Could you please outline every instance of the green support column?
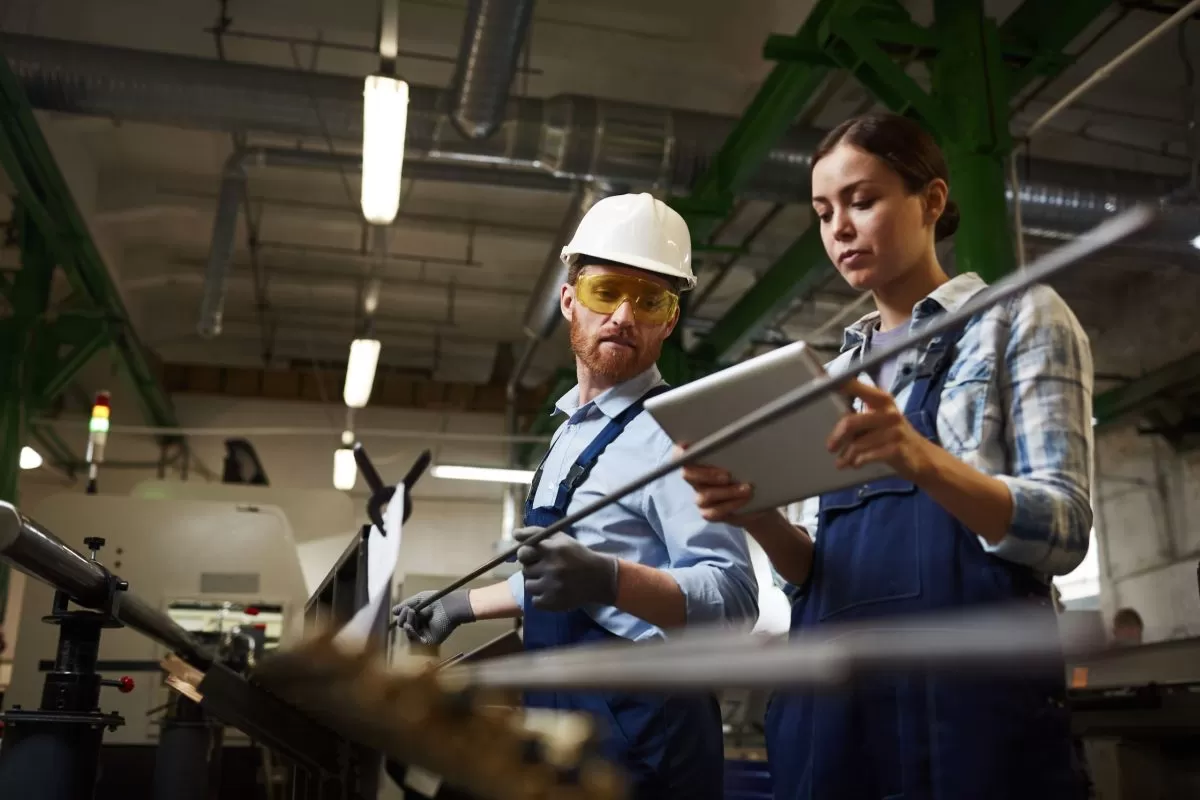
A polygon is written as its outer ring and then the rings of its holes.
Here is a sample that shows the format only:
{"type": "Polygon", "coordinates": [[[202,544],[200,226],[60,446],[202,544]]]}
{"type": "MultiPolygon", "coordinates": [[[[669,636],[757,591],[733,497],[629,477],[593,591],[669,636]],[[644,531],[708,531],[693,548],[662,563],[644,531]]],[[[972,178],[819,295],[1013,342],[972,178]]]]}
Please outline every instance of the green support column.
{"type": "Polygon", "coordinates": [[[774,320],[795,300],[813,291],[833,274],[833,268],[828,259],[821,239],[819,226],[814,220],[800,237],[754,284],[714,326],[694,348],[693,355],[696,363],[718,366],[734,362],[758,332],[774,320]]]}
{"type": "MultiPolygon", "coordinates": [[[[51,283],[55,265],[46,242],[27,215],[17,206],[22,263],[13,280],[9,297],[12,309],[11,317],[0,322],[0,500],[17,503],[20,472],[19,457],[26,436],[30,402],[35,390],[35,378],[26,354],[36,346],[39,331],[45,329],[43,316],[49,304],[51,283]]],[[[9,569],[7,564],[0,564],[0,622],[7,603],[9,569]]]]}
{"type": "Polygon", "coordinates": [[[954,242],[958,273],[977,272],[986,281],[993,281],[1015,269],[1012,233],[1006,202],[1006,159],[1011,152],[1008,73],[1002,61],[999,32],[995,22],[984,15],[983,0],[935,0],[935,31],[940,41],[954,46],[943,46],[931,65],[934,96],[940,107],[944,129],[937,132],[948,159],[953,197],[961,208],[962,220],[954,242]]]}

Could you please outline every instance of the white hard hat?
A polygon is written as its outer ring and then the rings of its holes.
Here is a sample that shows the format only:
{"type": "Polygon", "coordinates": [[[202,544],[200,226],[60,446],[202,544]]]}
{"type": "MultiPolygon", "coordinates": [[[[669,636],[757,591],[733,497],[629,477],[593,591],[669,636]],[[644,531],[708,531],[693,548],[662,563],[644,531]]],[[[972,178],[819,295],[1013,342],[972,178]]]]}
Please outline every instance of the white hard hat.
{"type": "Polygon", "coordinates": [[[561,252],[561,261],[569,267],[581,256],[590,256],[684,280],[686,290],[694,288],[696,281],[691,265],[691,239],[687,224],[677,212],[648,193],[615,195],[598,201],[583,217],[571,241],[561,252]]]}

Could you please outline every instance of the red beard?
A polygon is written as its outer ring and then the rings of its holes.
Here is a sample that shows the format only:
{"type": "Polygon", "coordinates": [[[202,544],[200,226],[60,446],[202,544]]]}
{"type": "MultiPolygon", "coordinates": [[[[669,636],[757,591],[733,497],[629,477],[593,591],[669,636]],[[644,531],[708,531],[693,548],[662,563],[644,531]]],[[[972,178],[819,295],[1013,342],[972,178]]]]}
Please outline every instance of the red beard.
{"type": "MultiPolygon", "coordinates": [[[[603,337],[588,338],[576,321],[572,320],[570,326],[570,339],[573,352],[589,371],[614,383],[620,383],[635,377],[643,372],[656,362],[661,351],[661,344],[645,349],[636,345],[630,348],[602,348],[603,337]]],[[[630,342],[635,341],[632,335],[619,332],[616,335],[630,342]]]]}

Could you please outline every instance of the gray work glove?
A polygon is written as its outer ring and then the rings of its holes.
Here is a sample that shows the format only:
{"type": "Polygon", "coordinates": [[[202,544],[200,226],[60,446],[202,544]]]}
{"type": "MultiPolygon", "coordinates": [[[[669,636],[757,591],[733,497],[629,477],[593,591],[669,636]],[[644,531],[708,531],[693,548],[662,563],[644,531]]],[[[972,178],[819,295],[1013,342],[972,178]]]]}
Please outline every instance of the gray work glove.
{"type": "MultiPolygon", "coordinates": [[[[524,577],[524,590],[535,608],[552,611],[567,611],[592,602],[611,606],[616,602],[619,566],[617,559],[591,550],[563,532],[558,532],[535,544],[520,547],[517,553],[524,577]]],[[[525,527],[514,532],[514,539],[520,543],[545,529],[538,527],[525,527]]]]}
{"type": "Polygon", "coordinates": [[[434,591],[422,592],[404,600],[392,608],[396,626],[405,632],[409,640],[426,645],[440,645],[459,625],[475,621],[469,598],[468,590],[456,590],[418,612],[414,609],[434,591]]]}

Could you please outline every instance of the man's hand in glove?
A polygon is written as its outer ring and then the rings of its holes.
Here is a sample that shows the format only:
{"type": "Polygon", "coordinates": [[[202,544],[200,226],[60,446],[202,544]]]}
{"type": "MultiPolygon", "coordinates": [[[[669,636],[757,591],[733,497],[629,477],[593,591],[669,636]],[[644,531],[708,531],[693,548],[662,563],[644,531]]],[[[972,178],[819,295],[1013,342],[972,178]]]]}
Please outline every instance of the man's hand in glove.
{"type": "Polygon", "coordinates": [[[426,645],[440,645],[459,625],[475,621],[468,590],[457,590],[419,611],[415,610],[433,591],[421,592],[394,606],[392,610],[397,627],[403,630],[409,640],[426,645]]]}
{"type": "MultiPolygon", "coordinates": [[[[535,608],[553,611],[567,611],[592,602],[611,606],[616,602],[619,568],[617,559],[591,550],[563,532],[558,532],[535,544],[520,546],[516,559],[521,563],[526,594],[535,608]]],[[[537,527],[525,527],[514,532],[514,538],[521,544],[544,529],[537,527]]]]}

